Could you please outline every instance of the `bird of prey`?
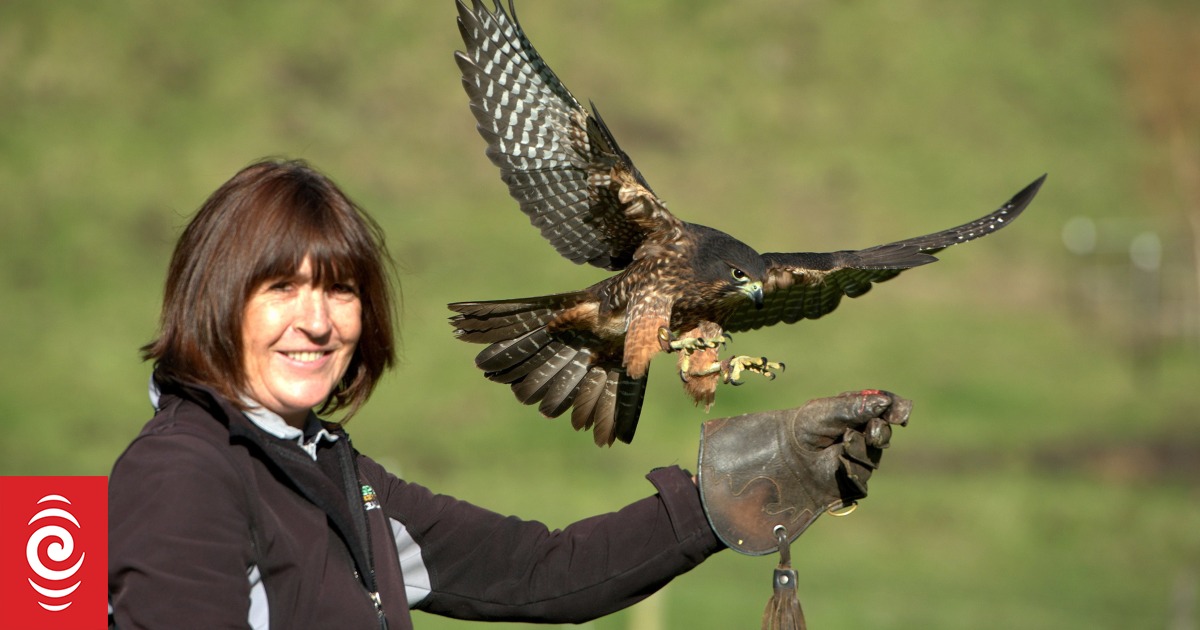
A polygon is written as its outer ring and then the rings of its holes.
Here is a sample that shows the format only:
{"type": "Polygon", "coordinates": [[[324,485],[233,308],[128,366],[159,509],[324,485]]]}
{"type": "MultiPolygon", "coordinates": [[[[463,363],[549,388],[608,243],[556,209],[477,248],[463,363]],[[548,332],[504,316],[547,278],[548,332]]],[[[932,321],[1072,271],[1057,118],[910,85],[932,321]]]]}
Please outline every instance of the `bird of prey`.
{"type": "Polygon", "coordinates": [[[1044,174],[991,214],[948,230],[855,251],[762,254],[723,231],[681,220],[669,211],[613,137],[594,105],[586,110],[545,63],[520,26],[511,0],[507,11],[497,1],[491,10],[479,0],[458,0],[458,25],[466,50],[454,54],[487,153],[522,210],[562,257],[618,273],[580,291],[525,298],[449,304],[458,339],[489,345],[476,356],[476,365],[493,381],[509,384],[520,402],[538,406],[543,416],[556,417],[571,409],[571,423],[577,431],[591,428],[597,446],[632,441],[640,413],[651,359],[660,352],[676,353],[685,390],[698,404],[711,405],[719,382],[738,384],[744,370],[773,378],[784,365],[763,358],[738,356],[720,361],[719,352],[729,333],[820,317],[834,310],[843,296],[858,297],[904,270],[932,262],[940,249],[988,235],[1013,221],[1031,201],[1045,178],[1044,174]]]}

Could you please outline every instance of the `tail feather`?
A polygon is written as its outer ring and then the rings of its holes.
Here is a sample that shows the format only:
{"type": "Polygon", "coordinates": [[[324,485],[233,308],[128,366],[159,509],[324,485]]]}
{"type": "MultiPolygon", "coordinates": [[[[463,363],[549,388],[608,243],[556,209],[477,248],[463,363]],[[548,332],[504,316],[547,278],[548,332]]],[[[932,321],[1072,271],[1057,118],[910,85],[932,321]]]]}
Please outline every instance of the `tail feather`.
{"type": "Polygon", "coordinates": [[[547,347],[540,355],[527,363],[537,363],[521,380],[512,383],[511,387],[518,400],[525,404],[534,404],[542,401],[549,385],[570,362],[576,354],[574,350],[560,346],[556,349],[553,345],[547,347]],[[542,354],[549,349],[550,355],[542,359],[542,354]]]}
{"type": "Polygon", "coordinates": [[[518,337],[545,326],[553,316],[553,312],[548,311],[545,315],[526,318],[515,318],[502,322],[487,322],[493,326],[489,328],[473,327],[474,322],[466,320],[454,323],[459,327],[455,334],[464,341],[475,343],[493,343],[518,337]]]}
{"type": "Polygon", "coordinates": [[[593,429],[593,438],[596,446],[606,446],[611,445],[614,439],[614,414],[616,407],[616,393],[619,381],[620,373],[611,369],[606,372],[606,380],[593,409],[589,422],[593,429]]]}
{"type": "Polygon", "coordinates": [[[647,377],[635,379],[628,376],[622,368],[611,368],[592,367],[578,387],[571,419],[573,427],[577,430],[593,429],[595,443],[599,446],[610,446],[616,439],[628,444],[632,441],[637,425],[647,382],[647,377]]]}
{"type": "Polygon", "coordinates": [[[477,367],[490,374],[504,372],[520,364],[546,347],[552,340],[550,335],[543,327],[514,338],[496,342],[487,347],[477,355],[475,360],[477,367]]]}
{"type": "Polygon", "coordinates": [[[493,343],[518,337],[545,326],[558,312],[583,300],[587,294],[577,292],[512,300],[454,303],[447,306],[458,314],[450,318],[450,323],[456,328],[455,333],[462,340],[474,343],[493,343]]]}
{"type": "Polygon", "coordinates": [[[627,444],[631,442],[636,430],[644,398],[648,375],[635,379],[623,373],[618,384],[616,407],[613,420],[613,437],[627,444]]]}
{"type": "Polygon", "coordinates": [[[539,411],[547,417],[557,417],[571,407],[578,393],[580,384],[587,375],[590,362],[591,354],[589,350],[584,349],[574,353],[568,363],[548,385],[545,395],[539,407],[539,411]]]}
{"type": "Polygon", "coordinates": [[[571,425],[578,430],[592,429],[595,444],[608,447],[616,440],[629,443],[633,438],[645,392],[646,377],[632,379],[621,366],[612,364],[594,352],[590,335],[573,330],[548,331],[546,327],[562,310],[577,305],[587,297],[583,292],[490,302],[465,302],[448,305],[457,314],[450,318],[457,336],[464,341],[489,344],[476,356],[475,362],[488,379],[509,385],[517,399],[524,404],[537,405],[543,415],[556,418],[572,408],[571,425]]]}
{"type": "Polygon", "coordinates": [[[594,423],[593,412],[607,382],[607,370],[602,367],[591,367],[578,387],[571,417],[572,426],[576,430],[590,430],[594,423]]]}
{"type": "Polygon", "coordinates": [[[554,358],[558,353],[558,349],[554,344],[549,344],[536,349],[521,361],[501,371],[485,372],[485,377],[492,381],[511,385],[523,379],[540,367],[546,362],[554,358]]]}

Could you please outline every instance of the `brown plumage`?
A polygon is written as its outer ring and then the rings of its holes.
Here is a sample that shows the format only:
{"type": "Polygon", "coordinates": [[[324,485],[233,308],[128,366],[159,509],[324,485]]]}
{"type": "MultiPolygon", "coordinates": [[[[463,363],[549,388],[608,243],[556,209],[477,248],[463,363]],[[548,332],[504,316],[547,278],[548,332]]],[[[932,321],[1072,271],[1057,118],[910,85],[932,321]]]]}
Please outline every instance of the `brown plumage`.
{"type": "MultiPolygon", "coordinates": [[[[490,380],[509,384],[522,404],[537,404],[543,415],[555,418],[570,409],[575,429],[592,429],[597,445],[632,441],[640,412],[651,358],[681,339],[719,339],[722,334],[821,317],[835,309],[843,296],[857,297],[906,269],[935,261],[933,252],[986,235],[1014,220],[1034,197],[1046,176],[1039,178],[990,215],[946,231],[855,251],[761,254],[723,231],[682,221],[669,212],[616,141],[594,107],[587,111],[549,69],[521,29],[512,6],[487,9],[481,0],[458,0],[459,28],[467,50],[454,56],[489,156],[523,212],[563,257],[619,273],[578,292],[518,299],[450,304],[458,338],[488,345],[475,359],[490,380]]],[[[698,404],[711,405],[718,381],[736,378],[735,363],[718,361],[718,347],[697,347],[679,354],[685,390],[698,404]]],[[[769,373],[775,366],[747,364],[749,369],[769,373]]]]}

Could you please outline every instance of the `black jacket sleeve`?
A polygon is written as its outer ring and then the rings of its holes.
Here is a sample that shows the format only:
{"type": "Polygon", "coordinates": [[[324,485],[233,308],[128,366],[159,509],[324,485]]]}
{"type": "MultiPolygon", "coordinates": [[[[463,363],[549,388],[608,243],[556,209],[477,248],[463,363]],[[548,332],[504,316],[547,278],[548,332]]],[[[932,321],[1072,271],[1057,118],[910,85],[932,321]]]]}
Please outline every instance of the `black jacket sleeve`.
{"type": "Polygon", "coordinates": [[[109,516],[109,565],[110,599],[117,628],[247,628],[251,589],[246,574],[252,551],[248,533],[248,521],[241,483],[233,467],[208,441],[189,435],[144,435],[134,442],[116,464],[110,479],[109,516]]]}
{"type": "Polygon", "coordinates": [[[418,548],[429,591],[415,604],[418,609],[455,618],[577,624],[625,608],[652,594],[676,576],[686,572],[723,547],[710,528],[701,507],[698,492],[688,473],[676,467],[659,469],[647,475],[659,492],[613,513],[587,518],[560,530],[551,530],[541,523],[501,515],[400,480],[363,457],[374,476],[385,480],[377,490],[387,516],[401,525],[418,548]]]}

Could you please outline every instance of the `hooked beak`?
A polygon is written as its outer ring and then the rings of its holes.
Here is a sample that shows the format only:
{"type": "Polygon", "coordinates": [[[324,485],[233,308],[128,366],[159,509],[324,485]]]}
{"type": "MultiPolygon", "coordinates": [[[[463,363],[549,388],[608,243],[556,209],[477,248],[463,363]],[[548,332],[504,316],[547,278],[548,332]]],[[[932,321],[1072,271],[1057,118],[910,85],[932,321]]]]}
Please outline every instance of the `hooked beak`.
{"type": "Polygon", "coordinates": [[[764,290],[761,282],[755,282],[745,286],[743,290],[748,297],[752,300],[757,310],[761,310],[764,305],[764,290]]]}

